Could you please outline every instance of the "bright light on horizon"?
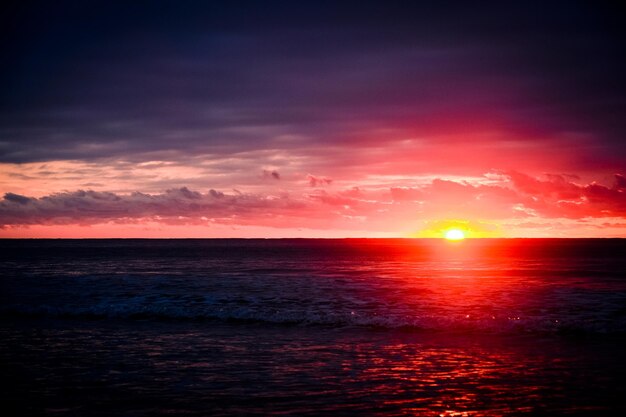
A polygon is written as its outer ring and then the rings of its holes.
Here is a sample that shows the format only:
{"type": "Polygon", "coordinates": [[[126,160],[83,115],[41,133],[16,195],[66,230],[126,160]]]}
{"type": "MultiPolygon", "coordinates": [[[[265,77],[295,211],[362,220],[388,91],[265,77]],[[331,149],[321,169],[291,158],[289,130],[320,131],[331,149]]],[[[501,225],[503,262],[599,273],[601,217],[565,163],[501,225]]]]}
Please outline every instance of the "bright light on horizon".
{"type": "Polygon", "coordinates": [[[457,240],[462,240],[466,237],[463,231],[459,229],[451,229],[445,232],[445,239],[450,240],[459,241],[457,240]]]}

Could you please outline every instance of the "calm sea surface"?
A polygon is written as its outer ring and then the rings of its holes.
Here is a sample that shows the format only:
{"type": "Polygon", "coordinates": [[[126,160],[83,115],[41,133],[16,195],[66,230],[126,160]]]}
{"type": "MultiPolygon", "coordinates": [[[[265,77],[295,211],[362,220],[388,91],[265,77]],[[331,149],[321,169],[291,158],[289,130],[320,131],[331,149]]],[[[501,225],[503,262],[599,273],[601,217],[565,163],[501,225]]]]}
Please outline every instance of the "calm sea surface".
{"type": "Polygon", "coordinates": [[[80,416],[221,415],[422,415],[426,416],[573,415],[623,415],[626,403],[626,239],[484,239],[453,243],[436,240],[380,239],[321,240],[288,239],[284,240],[0,240],[0,366],[4,387],[0,392],[4,415],[80,416]]]}

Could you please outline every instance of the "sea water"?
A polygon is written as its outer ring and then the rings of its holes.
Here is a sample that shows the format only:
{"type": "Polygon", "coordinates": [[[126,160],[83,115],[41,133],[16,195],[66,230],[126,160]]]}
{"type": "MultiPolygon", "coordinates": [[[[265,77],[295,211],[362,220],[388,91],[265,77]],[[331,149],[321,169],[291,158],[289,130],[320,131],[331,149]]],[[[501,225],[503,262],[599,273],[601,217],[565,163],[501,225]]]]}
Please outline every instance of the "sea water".
{"type": "Polygon", "coordinates": [[[626,240],[614,239],[490,239],[455,242],[423,239],[129,240],[0,240],[0,359],[6,388],[0,393],[4,409],[11,415],[104,415],[127,416],[160,415],[445,415],[613,415],[626,412],[626,354],[626,240]]]}

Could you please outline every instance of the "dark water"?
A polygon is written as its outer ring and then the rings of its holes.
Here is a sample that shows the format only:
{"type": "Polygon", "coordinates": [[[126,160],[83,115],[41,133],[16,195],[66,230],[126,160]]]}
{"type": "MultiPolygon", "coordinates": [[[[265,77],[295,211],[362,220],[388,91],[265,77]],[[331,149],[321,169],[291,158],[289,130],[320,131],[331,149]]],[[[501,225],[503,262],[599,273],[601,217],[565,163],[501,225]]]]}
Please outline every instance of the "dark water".
{"type": "Polygon", "coordinates": [[[10,415],[104,415],[127,416],[160,415],[494,415],[619,415],[626,412],[626,240],[574,240],[477,240],[454,243],[432,240],[384,240],[96,240],[0,241],[0,359],[4,384],[0,400],[10,415]]]}

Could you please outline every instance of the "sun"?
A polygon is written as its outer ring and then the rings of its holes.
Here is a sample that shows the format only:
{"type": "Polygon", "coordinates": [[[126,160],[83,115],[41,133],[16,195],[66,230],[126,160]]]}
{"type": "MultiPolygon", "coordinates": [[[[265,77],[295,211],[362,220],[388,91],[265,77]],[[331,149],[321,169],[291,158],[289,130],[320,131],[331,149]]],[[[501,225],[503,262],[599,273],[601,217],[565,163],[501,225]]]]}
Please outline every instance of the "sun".
{"type": "Polygon", "coordinates": [[[462,240],[466,237],[463,231],[459,229],[450,229],[445,232],[445,239],[455,241],[462,240]]]}

